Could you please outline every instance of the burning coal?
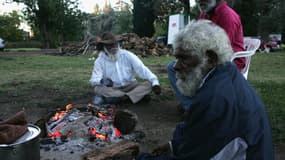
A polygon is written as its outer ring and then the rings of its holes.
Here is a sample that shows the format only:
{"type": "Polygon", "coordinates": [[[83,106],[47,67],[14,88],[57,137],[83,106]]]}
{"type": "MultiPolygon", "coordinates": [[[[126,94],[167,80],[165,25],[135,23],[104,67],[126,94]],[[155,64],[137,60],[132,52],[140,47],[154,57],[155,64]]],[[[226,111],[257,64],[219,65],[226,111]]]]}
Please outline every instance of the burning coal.
{"type": "Polygon", "coordinates": [[[123,139],[128,139],[130,140],[135,139],[138,137],[142,138],[143,136],[130,136],[133,132],[137,123],[137,116],[129,111],[123,110],[117,110],[113,105],[107,106],[96,106],[89,103],[84,109],[80,108],[74,108],[72,104],[68,104],[64,109],[58,109],[55,114],[51,116],[46,124],[48,135],[49,141],[57,144],[61,144],[67,141],[67,139],[72,140],[76,139],[83,138],[91,142],[103,142],[110,143],[117,142],[123,139]]]}

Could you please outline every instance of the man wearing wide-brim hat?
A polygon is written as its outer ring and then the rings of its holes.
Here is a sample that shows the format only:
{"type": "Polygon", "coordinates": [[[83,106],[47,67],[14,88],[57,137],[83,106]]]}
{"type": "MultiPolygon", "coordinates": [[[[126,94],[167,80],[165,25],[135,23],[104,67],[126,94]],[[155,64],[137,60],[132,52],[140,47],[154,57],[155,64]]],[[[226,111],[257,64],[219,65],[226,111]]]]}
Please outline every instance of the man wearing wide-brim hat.
{"type": "Polygon", "coordinates": [[[121,49],[118,42],[119,38],[109,32],[101,34],[103,35],[95,39],[96,48],[99,52],[99,56],[95,61],[90,82],[94,88],[95,94],[94,104],[111,103],[118,103],[126,101],[130,101],[133,103],[137,103],[145,97],[149,95],[153,90],[155,94],[160,94],[161,90],[157,76],[151,72],[135,54],[131,52],[124,49],[121,49]],[[136,74],[142,79],[147,80],[142,82],[137,82],[135,75],[136,74]]]}

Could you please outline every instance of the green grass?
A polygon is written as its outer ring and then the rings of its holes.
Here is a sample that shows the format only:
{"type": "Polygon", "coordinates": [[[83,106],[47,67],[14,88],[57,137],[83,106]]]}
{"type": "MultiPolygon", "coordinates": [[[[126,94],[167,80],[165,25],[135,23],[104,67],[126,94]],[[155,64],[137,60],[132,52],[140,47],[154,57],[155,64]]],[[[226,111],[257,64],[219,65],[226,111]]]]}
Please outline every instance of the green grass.
{"type": "Polygon", "coordinates": [[[252,62],[250,67],[249,76],[249,82],[250,82],[265,104],[269,115],[272,127],[274,141],[277,143],[285,143],[285,100],[284,102],[285,96],[285,69],[284,71],[285,63],[285,51],[281,52],[274,52],[265,54],[261,53],[258,53],[252,57],[252,62]]]}
{"type": "Polygon", "coordinates": [[[34,107],[36,106],[49,107],[53,105],[63,105],[71,101],[79,99],[83,97],[90,97],[92,94],[92,90],[89,85],[88,81],[92,68],[93,62],[88,61],[86,57],[66,57],[42,55],[29,55],[25,56],[16,56],[10,57],[6,56],[0,57],[0,100],[9,101],[15,101],[22,107],[34,107]]]}
{"type": "MultiPolygon", "coordinates": [[[[63,106],[72,101],[76,101],[82,99],[92,99],[93,95],[93,91],[89,84],[89,80],[93,65],[93,61],[89,61],[87,56],[76,56],[72,57],[43,55],[24,55],[14,56],[0,55],[0,107],[8,107],[14,105],[21,107],[42,107],[46,108],[59,106],[63,106]]],[[[285,52],[273,52],[275,53],[265,54],[257,53],[252,59],[249,74],[249,82],[260,96],[264,102],[269,115],[272,127],[274,140],[275,144],[285,144],[285,138],[285,69],[285,52]]],[[[164,69],[167,63],[175,59],[170,56],[168,57],[154,57],[142,58],[143,62],[153,70],[158,76],[164,92],[159,98],[163,100],[171,98],[166,92],[171,92],[166,72],[164,69]]]]}

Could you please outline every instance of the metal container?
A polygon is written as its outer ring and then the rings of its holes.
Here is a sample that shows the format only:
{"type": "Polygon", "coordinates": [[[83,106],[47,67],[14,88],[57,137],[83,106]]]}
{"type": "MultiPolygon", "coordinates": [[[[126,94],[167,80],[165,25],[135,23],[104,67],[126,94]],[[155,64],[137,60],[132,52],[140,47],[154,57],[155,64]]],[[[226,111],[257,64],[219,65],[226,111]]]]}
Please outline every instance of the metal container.
{"type": "Polygon", "coordinates": [[[6,160],[40,160],[40,154],[39,139],[39,135],[41,131],[39,127],[35,126],[36,125],[29,124],[28,127],[28,131],[15,142],[11,144],[0,144],[0,155],[1,159],[6,160]]]}

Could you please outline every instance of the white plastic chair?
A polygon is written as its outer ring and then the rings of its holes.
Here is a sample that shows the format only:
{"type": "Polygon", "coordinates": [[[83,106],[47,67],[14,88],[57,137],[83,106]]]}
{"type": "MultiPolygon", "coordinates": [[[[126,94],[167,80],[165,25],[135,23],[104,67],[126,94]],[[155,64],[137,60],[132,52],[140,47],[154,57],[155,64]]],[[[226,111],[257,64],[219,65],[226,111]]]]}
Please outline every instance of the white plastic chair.
{"type": "Polygon", "coordinates": [[[253,56],[256,52],[256,51],[259,47],[261,42],[260,40],[255,38],[245,37],[244,40],[244,45],[245,51],[236,52],[233,54],[232,61],[236,58],[244,57],[246,58],[246,62],[245,66],[241,72],[245,78],[246,80],[248,76],[249,66],[250,68],[251,56],[253,56]]]}

